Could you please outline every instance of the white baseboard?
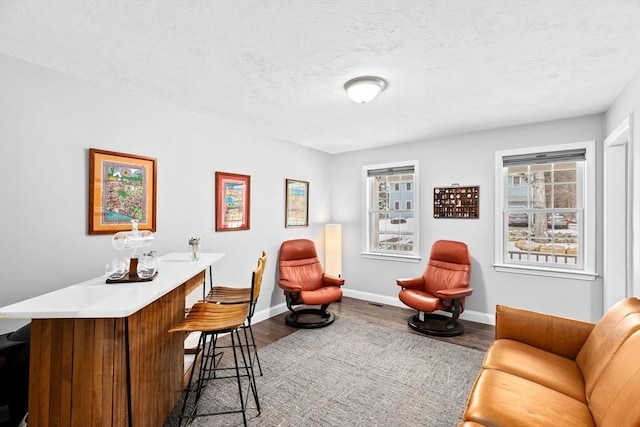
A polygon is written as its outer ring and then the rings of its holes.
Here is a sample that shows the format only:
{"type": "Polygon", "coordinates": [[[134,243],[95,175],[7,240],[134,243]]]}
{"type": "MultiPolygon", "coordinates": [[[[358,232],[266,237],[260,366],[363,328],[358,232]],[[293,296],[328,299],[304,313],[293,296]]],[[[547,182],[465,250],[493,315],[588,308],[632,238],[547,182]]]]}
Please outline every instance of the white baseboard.
{"type": "Polygon", "coordinates": [[[460,316],[461,319],[466,320],[484,324],[493,325],[495,326],[495,315],[471,310],[465,310],[460,316]]]}
{"type": "Polygon", "coordinates": [[[287,311],[286,303],[280,303],[280,304],[258,311],[254,312],[254,316],[252,319],[252,323],[254,324],[278,315],[287,311]]]}
{"type": "Polygon", "coordinates": [[[343,288],[343,294],[344,296],[362,300],[377,303],[393,306],[407,308],[397,297],[390,297],[377,294],[343,288]]]}
{"type": "MultiPolygon", "coordinates": [[[[377,294],[343,288],[343,296],[358,299],[375,303],[398,307],[407,308],[397,297],[390,297],[377,294]]],[[[484,313],[471,310],[465,310],[460,317],[462,319],[484,324],[495,325],[495,318],[493,314],[484,313]]],[[[286,303],[282,303],[275,306],[264,309],[259,311],[254,314],[253,323],[257,323],[287,311],[286,303]]]]}

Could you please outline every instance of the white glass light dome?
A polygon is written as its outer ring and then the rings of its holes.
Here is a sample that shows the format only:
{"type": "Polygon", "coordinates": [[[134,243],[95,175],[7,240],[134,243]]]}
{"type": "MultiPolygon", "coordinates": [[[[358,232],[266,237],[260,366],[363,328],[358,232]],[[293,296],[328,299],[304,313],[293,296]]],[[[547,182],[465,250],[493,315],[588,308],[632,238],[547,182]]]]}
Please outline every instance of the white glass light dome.
{"type": "Polygon", "coordinates": [[[373,99],[386,88],[386,82],[382,79],[378,77],[368,76],[364,76],[362,77],[358,77],[350,80],[345,83],[344,87],[350,99],[357,103],[365,103],[370,101],[373,99]]]}

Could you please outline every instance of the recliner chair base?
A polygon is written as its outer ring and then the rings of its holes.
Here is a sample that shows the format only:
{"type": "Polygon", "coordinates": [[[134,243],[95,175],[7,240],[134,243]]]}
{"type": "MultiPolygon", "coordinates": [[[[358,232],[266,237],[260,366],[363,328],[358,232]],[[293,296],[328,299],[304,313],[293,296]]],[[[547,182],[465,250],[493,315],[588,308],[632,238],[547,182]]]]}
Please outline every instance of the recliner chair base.
{"type": "Polygon", "coordinates": [[[428,335],[448,337],[457,336],[463,334],[464,330],[464,325],[458,320],[442,315],[430,313],[425,313],[424,316],[425,320],[423,322],[419,317],[419,313],[408,317],[408,326],[418,332],[428,335]]]}
{"type": "Polygon", "coordinates": [[[288,326],[297,328],[312,329],[325,327],[331,325],[335,320],[335,315],[325,310],[314,308],[305,308],[292,311],[285,317],[285,321],[288,326]]]}

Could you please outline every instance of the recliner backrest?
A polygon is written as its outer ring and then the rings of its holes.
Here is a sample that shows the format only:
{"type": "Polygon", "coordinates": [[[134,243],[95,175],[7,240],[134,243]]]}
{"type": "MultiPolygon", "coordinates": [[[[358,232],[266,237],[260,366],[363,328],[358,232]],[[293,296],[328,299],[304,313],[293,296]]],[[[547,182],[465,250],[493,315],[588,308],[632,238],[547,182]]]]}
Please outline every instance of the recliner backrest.
{"type": "Polygon", "coordinates": [[[467,245],[462,242],[443,240],[437,240],[432,246],[430,257],[429,261],[423,275],[425,282],[425,292],[435,295],[436,290],[464,287],[468,287],[470,282],[471,270],[471,260],[467,245]]]}
{"type": "Polygon", "coordinates": [[[279,276],[281,280],[287,280],[300,285],[305,290],[315,290],[321,288],[323,284],[322,279],[324,272],[317,255],[315,245],[312,240],[304,239],[296,239],[283,242],[280,249],[279,272],[279,276]]]}

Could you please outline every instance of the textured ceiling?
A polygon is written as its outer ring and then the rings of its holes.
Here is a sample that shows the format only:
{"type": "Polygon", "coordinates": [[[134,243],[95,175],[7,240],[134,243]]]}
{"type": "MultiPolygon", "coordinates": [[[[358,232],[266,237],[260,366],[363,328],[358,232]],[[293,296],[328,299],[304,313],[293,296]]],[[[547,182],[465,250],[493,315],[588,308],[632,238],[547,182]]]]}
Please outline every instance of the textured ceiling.
{"type": "Polygon", "coordinates": [[[0,52],[60,71],[178,105],[250,128],[259,133],[333,153],[427,139],[432,137],[604,112],[640,66],[640,0],[622,1],[417,1],[326,0],[322,1],[140,1],[52,0],[48,1],[0,0],[0,52]],[[344,82],[358,75],[377,75],[387,80],[388,88],[370,104],[356,104],[348,99],[343,89],[344,82]]]}

